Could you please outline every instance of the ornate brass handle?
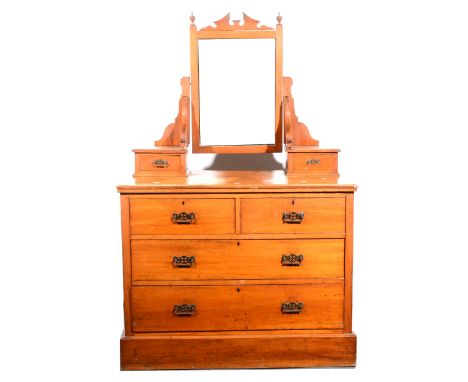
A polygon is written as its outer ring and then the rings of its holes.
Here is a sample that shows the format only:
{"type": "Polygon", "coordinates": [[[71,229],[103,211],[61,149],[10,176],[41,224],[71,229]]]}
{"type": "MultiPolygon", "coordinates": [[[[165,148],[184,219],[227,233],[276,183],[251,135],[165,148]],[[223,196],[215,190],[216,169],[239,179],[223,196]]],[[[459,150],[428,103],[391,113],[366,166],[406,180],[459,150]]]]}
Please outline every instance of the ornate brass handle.
{"type": "Polygon", "coordinates": [[[158,168],[167,168],[169,165],[168,161],[162,159],[158,159],[153,161],[153,165],[157,167],[158,168]]]}
{"type": "Polygon", "coordinates": [[[187,257],[189,256],[174,256],[172,261],[173,267],[180,268],[188,268],[192,267],[195,263],[195,257],[193,256],[187,257]]]}
{"type": "Polygon", "coordinates": [[[282,265],[285,266],[300,266],[303,260],[303,255],[301,254],[297,255],[295,254],[291,254],[289,255],[283,255],[281,261],[282,265]]]}
{"type": "Polygon", "coordinates": [[[288,303],[283,303],[281,306],[281,312],[284,314],[299,314],[303,308],[304,304],[300,302],[286,302],[288,303]]]}
{"type": "Polygon", "coordinates": [[[191,224],[195,223],[196,219],[195,220],[195,215],[192,211],[191,213],[182,212],[180,213],[173,213],[171,220],[173,224],[191,224]]]}
{"type": "Polygon", "coordinates": [[[181,317],[182,316],[191,316],[195,313],[196,307],[195,305],[191,304],[182,304],[180,305],[174,305],[173,310],[173,315],[181,317]]]}
{"type": "Polygon", "coordinates": [[[304,217],[304,212],[283,212],[282,217],[282,219],[283,223],[288,224],[299,224],[303,221],[304,217]]]}
{"type": "Polygon", "coordinates": [[[306,164],[309,165],[319,165],[320,163],[320,159],[318,159],[312,158],[314,159],[310,159],[306,161],[306,164]]]}

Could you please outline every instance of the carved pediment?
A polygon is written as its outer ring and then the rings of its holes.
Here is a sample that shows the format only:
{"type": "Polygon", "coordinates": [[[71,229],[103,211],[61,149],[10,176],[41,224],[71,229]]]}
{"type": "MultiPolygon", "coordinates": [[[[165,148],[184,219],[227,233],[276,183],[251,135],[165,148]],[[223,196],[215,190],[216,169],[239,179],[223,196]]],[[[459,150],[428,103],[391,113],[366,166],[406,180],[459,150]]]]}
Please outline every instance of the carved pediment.
{"type": "Polygon", "coordinates": [[[227,15],[220,19],[214,22],[215,26],[208,26],[199,30],[202,31],[226,31],[249,30],[273,30],[273,28],[262,25],[259,26],[260,21],[254,19],[243,13],[243,20],[236,20],[231,20],[229,12],[227,15]],[[242,25],[241,21],[243,21],[242,25]]]}

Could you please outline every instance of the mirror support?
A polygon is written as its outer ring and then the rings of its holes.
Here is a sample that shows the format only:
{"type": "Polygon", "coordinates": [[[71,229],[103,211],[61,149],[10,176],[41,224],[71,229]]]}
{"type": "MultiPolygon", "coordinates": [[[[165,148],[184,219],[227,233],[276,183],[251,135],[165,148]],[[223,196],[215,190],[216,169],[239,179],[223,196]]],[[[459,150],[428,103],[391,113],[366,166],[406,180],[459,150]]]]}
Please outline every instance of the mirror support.
{"type": "Polygon", "coordinates": [[[186,158],[191,134],[194,153],[226,153],[230,154],[247,153],[259,153],[282,152],[283,146],[287,154],[287,162],[286,171],[289,176],[317,176],[338,177],[338,149],[323,149],[318,147],[319,141],[312,137],[306,125],[300,122],[296,114],[291,89],[293,82],[292,78],[282,76],[282,17],[278,15],[276,29],[262,25],[244,13],[242,25],[240,20],[231,20],[229,14],[215,22],[215,26],[208,26],[197,30],[194,15],[190,17],[191,72],[193,78],[183,77],[180,81],[182,92],[179,102],[179,110],[175,121],[167,126],[161,138],[155,142],[155,149],[135,150],[135,177],[187,176],[186,158]],[[215,38],[276,38],[275,75],[275,121],[275,145],[237,146],[200,146],[199,112],[198,53],[198,39],[212,39],[215,38]],[[193,128],[190,132],[190,120],[193,128]]]}
{"type": "Polygon", "coordinates": [[[178,114],[174,122],[168,125],[165,130],[161,139],[155,141],[155,146],[170,146],[187,147],[190,142],[190,130],[189,126],[190,122],[190,77],[183,77],[180,82],[182,89],[182,94],[179,101],[179,109],[178,114]]]}

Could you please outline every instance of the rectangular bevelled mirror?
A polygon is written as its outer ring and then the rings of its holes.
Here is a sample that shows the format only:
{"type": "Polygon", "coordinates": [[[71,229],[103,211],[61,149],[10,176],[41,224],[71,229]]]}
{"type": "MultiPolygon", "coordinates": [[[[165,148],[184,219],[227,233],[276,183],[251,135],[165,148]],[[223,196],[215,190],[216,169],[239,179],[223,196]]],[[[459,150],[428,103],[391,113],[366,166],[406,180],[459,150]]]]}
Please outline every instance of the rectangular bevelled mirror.
{"type": "Polygon", "coordinates": [[[258,25],[259,22],[244,15],[243,23],[229,20],[229,15],[215,23],[215,27],[209,26],[198,31],[193,23],[191,27],[192,109],[192,135],[193,153],[253,153],[278,152],[282,150],[282,131],[281,110],[282,88],[282,70],[281,27],[275,29],[258,25]]]}

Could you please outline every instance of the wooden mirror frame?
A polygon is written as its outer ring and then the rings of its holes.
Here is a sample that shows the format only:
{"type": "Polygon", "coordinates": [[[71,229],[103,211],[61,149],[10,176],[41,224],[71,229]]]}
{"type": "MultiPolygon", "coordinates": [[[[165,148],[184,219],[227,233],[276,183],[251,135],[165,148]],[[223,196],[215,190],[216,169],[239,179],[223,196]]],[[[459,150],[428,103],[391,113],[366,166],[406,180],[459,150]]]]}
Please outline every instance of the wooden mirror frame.
{"type": "Polygon", "coordinates": [[[281,16],[278,15],[276,29],[262,25],[259,26],[260,22],[249,17],[243,12],[243,23],[239,20],[230,20],[229,12],[224,18],[214,22],[215,26],[208,26],[198,30],[194,23],[195,17],[191,16],[190,34],[191,86],[192,116],[192,152],[197,153],[267,153],[281,152],[283,143],[282,122],[283,77],[282,36],[282,31],[281,16]],[[200,105],[199,82],[199,74],[198,70],[199,64],[198,41],[205,39],[275,39],[275,144],[251,145],[230,145],[216,146],[212,145],[200,146],[200,105]]]}

